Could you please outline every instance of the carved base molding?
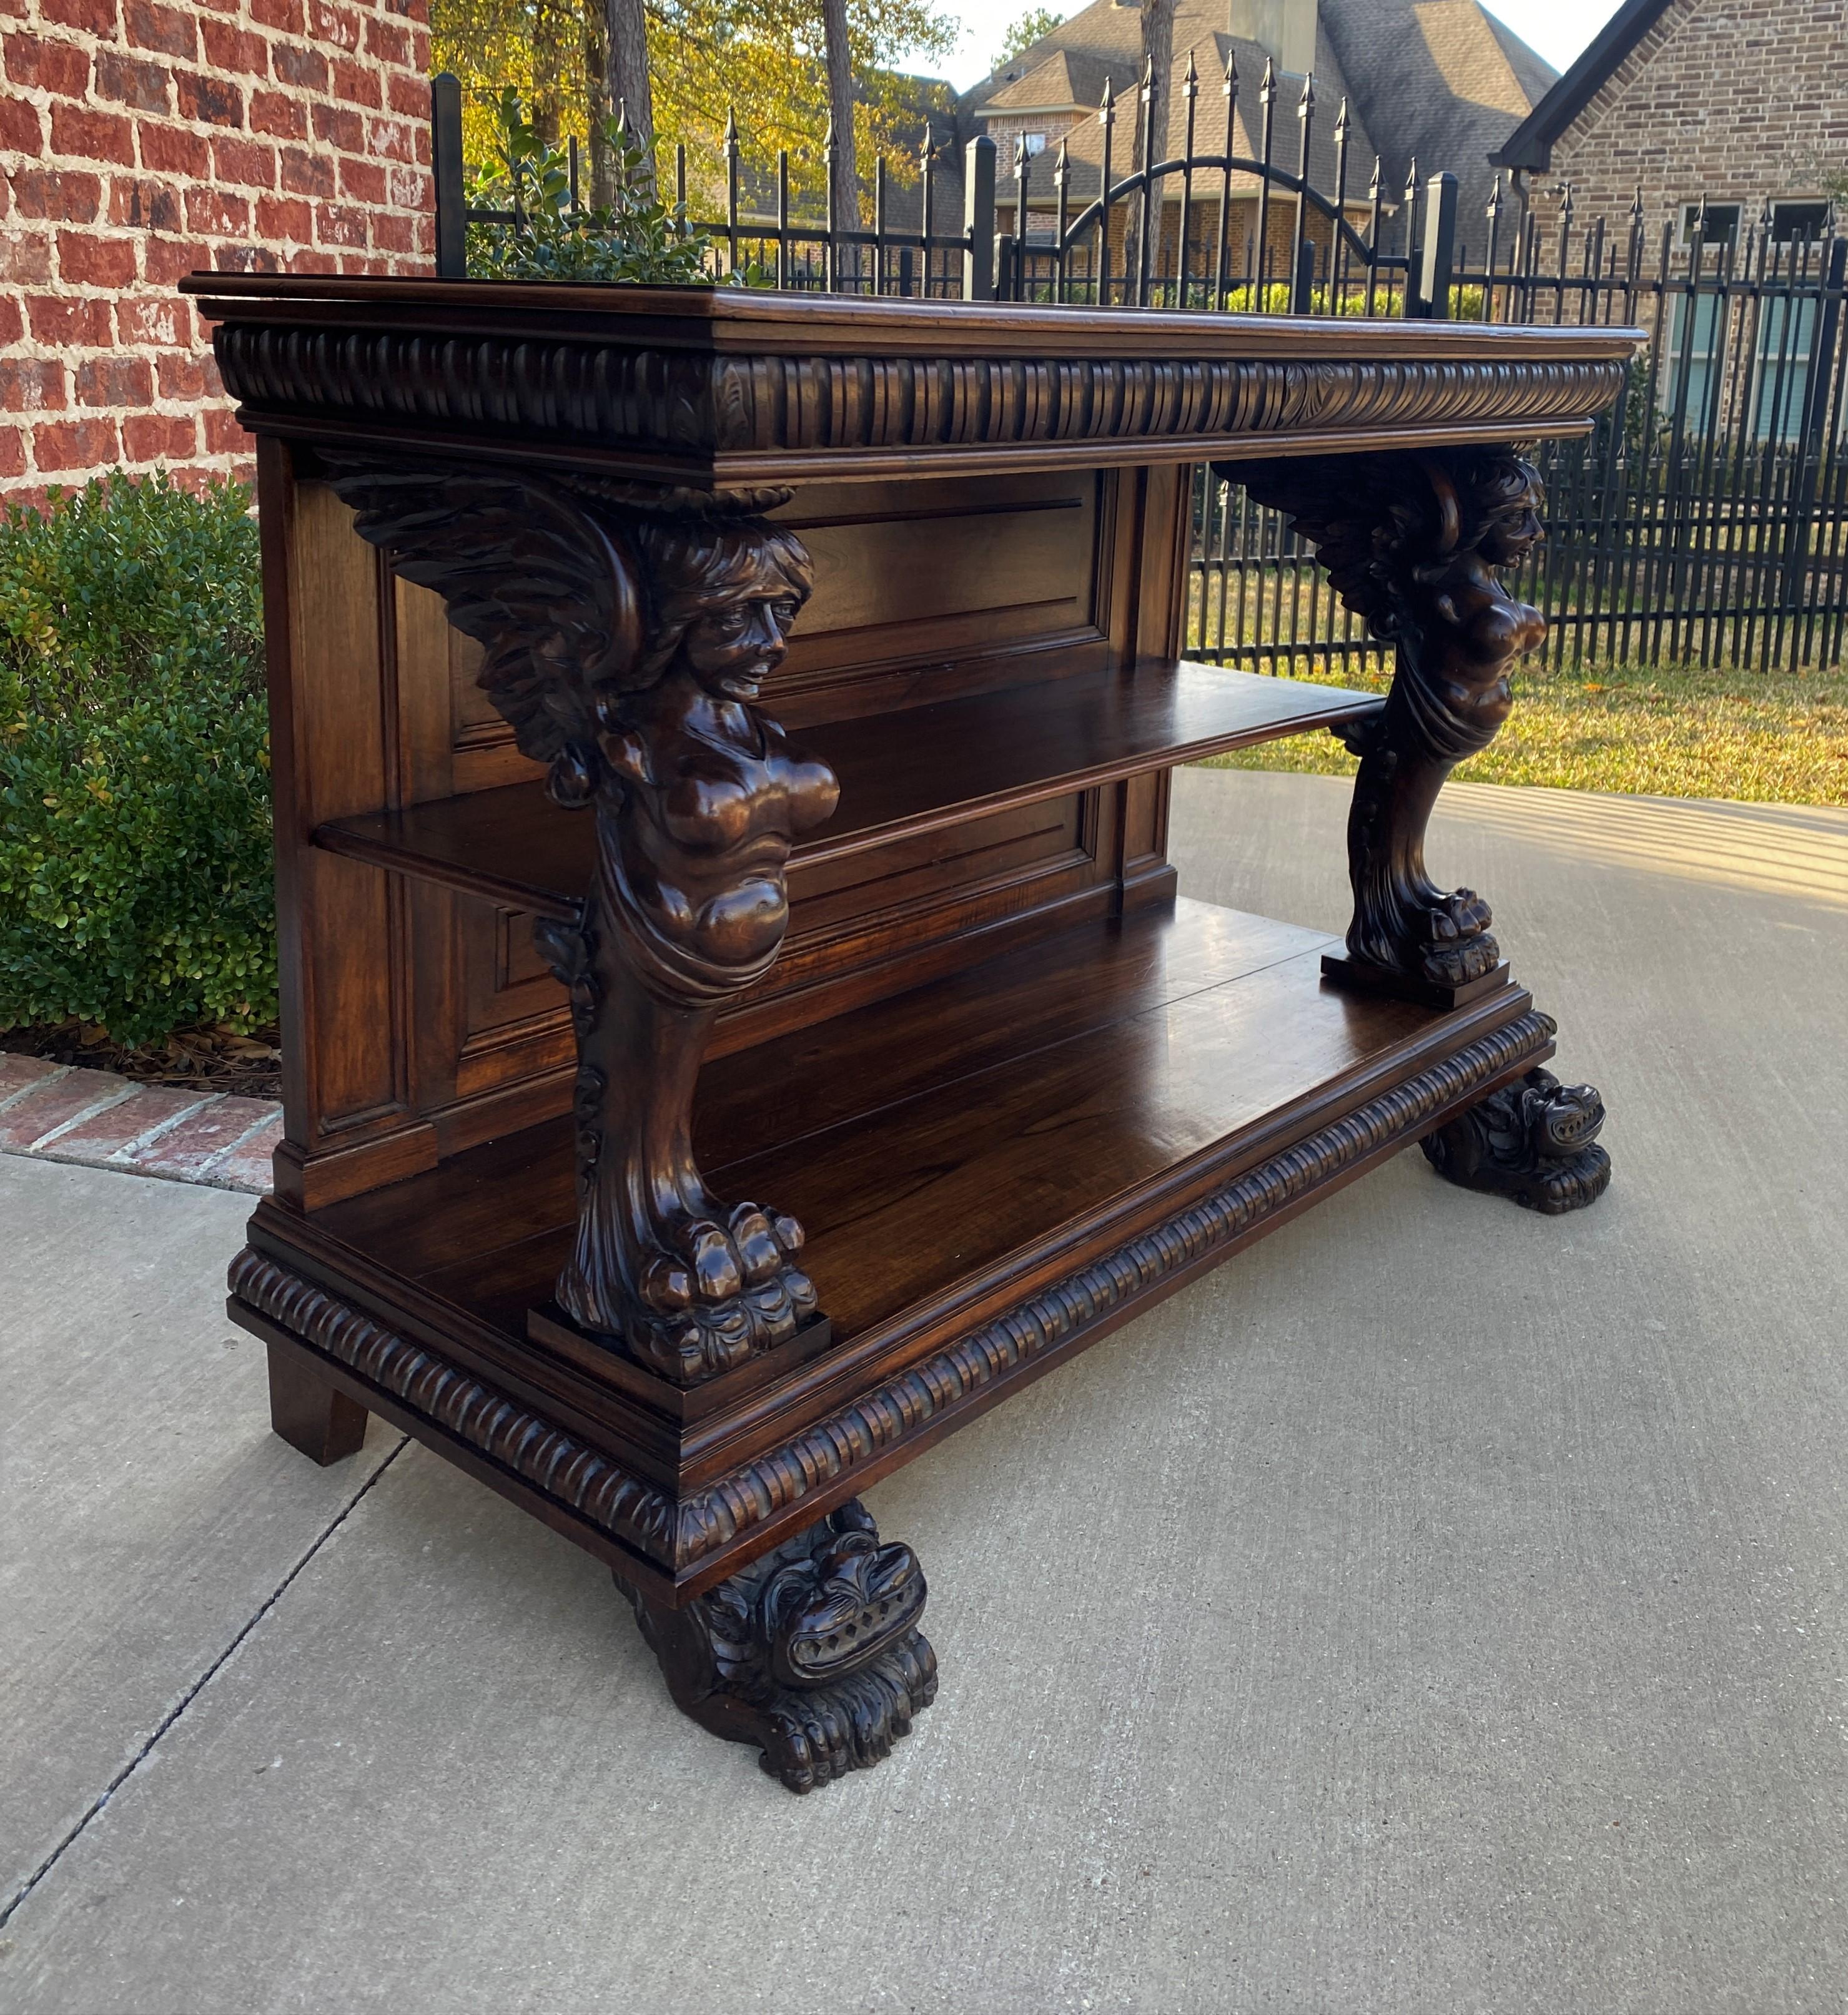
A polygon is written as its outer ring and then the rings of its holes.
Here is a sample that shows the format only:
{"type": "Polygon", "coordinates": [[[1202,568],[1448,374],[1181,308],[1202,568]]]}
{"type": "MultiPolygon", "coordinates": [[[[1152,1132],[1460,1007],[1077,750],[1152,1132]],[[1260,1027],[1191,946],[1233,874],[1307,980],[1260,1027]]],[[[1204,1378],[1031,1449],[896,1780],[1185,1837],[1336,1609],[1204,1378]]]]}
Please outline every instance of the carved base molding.
{"type": "Polygon", "coordinates": [[[1211,1256],[1357,1166],[1421,1137],[1433,1122],[1548,1049],[1555,1029],[1550,1018],[1533,1011],[1518,1016],[1044,1288],[707,1485],[679,1500],[423,1345],[406,1338],[274,1256],[247,1248],[231,1266],[232,1315],[248,1309],[390,1395],[412,1431],[422,1418],[671,1578],[682,1578],[773,1518],[900,1444],[937,1431],[945,1417],[984,1403],[995,1387],[1083,1345],[1089,1332],[1211,1262],[1211,1256]]]}
{"type": "Polygon", "coordinates": [[[1439,1174],[1462,1186],[1501,1195],[1544,1214],[1555,1215],[1589,1206],[1608,1188],[1613,1171],[1610,1157],[1595,1141],[1605,1116],[1602,1096],[1590,1085],[1565,1086],[1545,1069],[1537,1068],[1469,1108],[1422,1142],[1422,1151],[1439,1174]]]}
{"type": "Polygon", "coordinates": [[[904,1543],[881,1545],[873,1519],[855,1499],[678,1611],[653,1605],[617,1572],[616,1583],[634,1605],[641,1632],[660,1662],[676,1705],[703,1726],[725,1739],[759,1745],[762,1767],[799,1794],[883,1760],[937,1692],[936,1655],[916,1626],[926,1601],[926,1586],[915,1557],[904,1543]]]}

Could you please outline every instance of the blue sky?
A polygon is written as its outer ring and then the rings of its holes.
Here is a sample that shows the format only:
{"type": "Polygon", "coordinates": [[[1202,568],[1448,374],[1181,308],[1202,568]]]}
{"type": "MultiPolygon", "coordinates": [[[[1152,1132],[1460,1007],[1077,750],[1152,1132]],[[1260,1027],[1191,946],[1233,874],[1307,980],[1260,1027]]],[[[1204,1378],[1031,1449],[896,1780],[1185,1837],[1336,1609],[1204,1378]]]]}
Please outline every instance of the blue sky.
{"type": "MultiPolygon", "coordinates": [[[[1489,9],[1557,69],[1566,69],[1614,11],[1618,0],[1484,0],[1489,9]]],[[[919,65],[947,77],[958,89],[966,88],[985,74],[1010,23],[1026,10],[1032,0],[949,0],[945,9],[962,21],[963,35],[955,56],[947,63],[919,65]]],[[[1067,16],[1078,10],[1074,4],[1064,8],[1067,16]]]]}

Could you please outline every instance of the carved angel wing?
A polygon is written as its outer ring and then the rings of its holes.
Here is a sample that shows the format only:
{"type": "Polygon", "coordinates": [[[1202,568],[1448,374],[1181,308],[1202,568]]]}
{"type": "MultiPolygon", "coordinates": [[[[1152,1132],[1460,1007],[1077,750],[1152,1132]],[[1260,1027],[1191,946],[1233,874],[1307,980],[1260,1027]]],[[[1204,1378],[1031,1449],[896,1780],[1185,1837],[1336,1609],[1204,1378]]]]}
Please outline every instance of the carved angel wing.
{"type": "Polygon", "coordinates": [[[521,752],[551,767],[553,792],[563,802],[584,802],[593,786],[599,688],[624,685],[641,656],[645,624],[637,569],[620,535],[563,488],[547,483],[444,468],[400,468],[381,462],[340,461],[330,469],[332,487],[356,512],[355,530],[387,554],[394,572],[440,594],[455,626],[484,644],[487,655],[479,681],[514,730],[521,752]]]}
{"type": "Polygon", "coordinates": [[[1380,638],[1391,640],[1400,626],[1400,597],[1412,565],[1425,556],[1422,548],[1443,536],[1434,512],[1429,473],[1414,458],[1321,458],[1213,465],[1217,473],[1245,486],[1257,502],[1286,515],[1295,533],[1313,545],[1337,595],[1380,638]]]}

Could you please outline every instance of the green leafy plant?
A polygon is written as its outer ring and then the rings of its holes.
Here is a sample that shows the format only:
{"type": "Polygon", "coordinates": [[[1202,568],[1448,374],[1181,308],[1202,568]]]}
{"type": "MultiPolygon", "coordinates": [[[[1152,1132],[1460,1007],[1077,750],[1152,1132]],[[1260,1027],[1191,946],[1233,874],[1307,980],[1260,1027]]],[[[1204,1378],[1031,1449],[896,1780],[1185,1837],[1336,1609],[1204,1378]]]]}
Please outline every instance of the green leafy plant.
{"type": "Polygon", "coordinates": [[[1014,57],[1021,55],[1061,25],[1066,16],[1057,8],[1035,7],[1023,12],[1012,22],[1004,32],[1001,47],[991,65],[991,74],[1001,71],[1014,57]]]}
{"type": "Polygon", "coordinates": [[[573,193],[568,152],[543,137],[523,113],[517,93],[509,86],[496,102],[493,160],[472,178],[466,194],[470,207],[512,211],[512,224],[472,224],[468,228],[467,259],[470,277],[504,279],[695,286],[711,284],[706,266],[710,238],[690,227],[683,205],[668,207],[660,199],[649,159],[618,118],[605,120],[595,137],[606,155],[613,194],[608,205],[585,206],[573,193]]]}
{"type": "Polygon", "coordinates": [[[156,1042],[176,1027],[221,1021],[244,1029],[274,1019],[277,1003],[260,569],[248,490],[222,482],[196,496],[159,475],[137,483],[118,472],[73,495],[53,494],[42,514],[15,507],[0,519],[0,1028],[81,1019],[127,1047],[156,1042]]]}

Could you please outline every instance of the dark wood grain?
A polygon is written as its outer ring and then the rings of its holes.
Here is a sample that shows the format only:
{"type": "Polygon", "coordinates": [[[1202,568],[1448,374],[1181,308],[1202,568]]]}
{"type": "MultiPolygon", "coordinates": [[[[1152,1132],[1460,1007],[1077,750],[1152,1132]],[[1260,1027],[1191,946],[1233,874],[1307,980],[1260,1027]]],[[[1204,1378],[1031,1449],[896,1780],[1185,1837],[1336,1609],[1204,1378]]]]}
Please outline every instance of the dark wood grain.
{"type": "MultiPolygon", "coordinates": [[[[1369,718],[1384,704],[1376,695],[1181,661],[1047,681],[880,716],[806,727],[802,742],[840,778],[841,799],[833,817],[795,849],[795,864],[818,864],[908,834],[936,831],[990,810],[1024,804],[1269,739],[1369,718]]],[[[321,825],[315,842],[326,849],[550,917],[574,918],[594,869],[590,833],[532,787],[517,785],[321,825]]]]}
{"type": "Polygon", "coordinates": [[[239,416],[260,439],[275,771],[286,1139],[229,1277],[231,1315],[268,1346],[276,1430],[319,1461],[354,1447],[374,1411],[612,1567],[681,1708],[804,1791],[883,1756],[935,1689],[916,1559],[874,1532],[857,1493],[1184,1284],[1418,1140],[1441,1176],[1551,1212],[1590,1202],[1608,1179],[1596,1094],[1551,1079],[1555,1027],[1508,975],[1479,898],[1429,884],[1421,837],[1443,778],[1506,713],[1506,666],[1539,626],[1497,576],[1537,529],[1532,484],[1508,442],[1582,433],[1623,383],[1634,332],[1246,318],[694,291],[209,275],[191,281],[239,416]],[[1349,940],[1181,901],[1166,847],[1172,766],[1251,742],[1333,727],[1360,752],[1349,940]],[[1343,594],[1400,658],[1389,699],[1185,664],[1192,468],[1210,459],[1293,514],[1343,594]]]}

